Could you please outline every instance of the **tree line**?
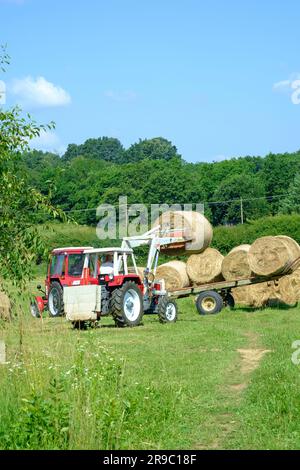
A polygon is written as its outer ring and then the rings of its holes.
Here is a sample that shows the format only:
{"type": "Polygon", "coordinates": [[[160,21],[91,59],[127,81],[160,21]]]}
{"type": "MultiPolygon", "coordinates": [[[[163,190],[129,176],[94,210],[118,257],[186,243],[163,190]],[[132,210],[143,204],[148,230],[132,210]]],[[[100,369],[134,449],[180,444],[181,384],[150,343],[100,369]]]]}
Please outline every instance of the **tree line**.
{"type": "Polygon", "coordinates": [[[214,225],[236,224],[241,222],[241,201],[244,222],[268,215],[299,212],[300,200],[300,151],[292,153],[276,154],[271,153],[264,157],[258,156],[248,156],[210,163],[203,162],[189,163],[184,160],[173,143],[162,137],[142,140],[125,149],[117,138],[101,137],[96,139],[89,139],[81,145],[70,144],[63,155],[35,150],[23,153],[22,164],[19,171],[27,175],[28,181],[43,194],[49,196],[52,204],[72,213],[73,219],[83,224],[95,224],[97,220],[96,211],[92,209],[103,203],[118,205],[119,196],[126,195],[129,203],[164,204],[204,203],[205,213],[214,225]]]}

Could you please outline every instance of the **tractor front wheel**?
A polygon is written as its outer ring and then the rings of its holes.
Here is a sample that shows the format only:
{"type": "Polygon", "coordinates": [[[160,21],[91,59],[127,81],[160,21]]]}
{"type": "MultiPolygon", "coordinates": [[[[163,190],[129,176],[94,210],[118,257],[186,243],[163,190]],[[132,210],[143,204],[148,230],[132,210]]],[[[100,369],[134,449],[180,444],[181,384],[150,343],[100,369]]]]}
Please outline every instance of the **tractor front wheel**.
{"type": "Polygon", "coordinates": [[[30,304],[30,309],[31,315],[35,318],[40,318],[42,317],[42,313],[40,312],[38,304],[35,298],[30,304]]]}
{"type": "Polygon", "coordinates": [[[111,303],[111,312],[117,326],[123,327],[124,326],[137,326],[141,321],[143,314],[143,301],[142,294],[138,286],[133,282],[129,281],[124,283],[121,287],[116,289],[112,292],[111,303]]]}
{"type": "Polygon", "coordinates": [[[162,296],[160,300],[159,299],[158,309],[158,313],[159,321],[162,323],[173,323],[177,321],[178,314],[178,310],[176,302],[172,300],[167,296],[162,296]]]}
{"type": "Polygon", "coordinates": [[[55,281],[51,283],[51,284],[48,296],[48,303],[49,315],[52,317],[58,317],[63,315],[64,313],[63,298],[63,289],[59,282],[55,281]]]}

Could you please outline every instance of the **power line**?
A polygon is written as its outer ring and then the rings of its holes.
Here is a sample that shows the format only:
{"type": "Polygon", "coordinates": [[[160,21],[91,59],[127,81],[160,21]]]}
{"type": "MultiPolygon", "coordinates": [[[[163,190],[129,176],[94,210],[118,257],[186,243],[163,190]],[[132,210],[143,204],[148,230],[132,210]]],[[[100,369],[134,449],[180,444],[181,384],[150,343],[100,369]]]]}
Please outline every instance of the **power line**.
{"type": "MultiPolygon", "coordinates": [[[[225,205],[230,203],[235,202],[241,203],[241,196],[240,198],[236,198],[223,201],[207,201],[201,202],[204,206],[217,205],[225,205]]],[[[286,194],[278,194],[280,195],[263,196],[259,197],[247,198],[242,198],[243,203],[245,202],[249,202],[257,200],[273,200],[273,199],[286,197],[286,194]]],[[[65,213],[76,213],[95,212],[101,204],[99,206],[91,208],[75,209],[67,209],[59,208],[65,213]]],[[[125,207],[127,208],[132,206],[134,204],[114,204],[104,203],[101,205],[106,205],[115,208],[125,207]]],[[[41,215],[47,215],[43,212],[35,212],[31,209],[25,210],[20,209],[21,212],[30,212],[36,216],[41,215]]],[[[175,204],[173,205],[183,206],[187,204],[187,203],[183,204],[175,204]]],[[[195,205],[198,203],[191,203],[191,205],[195,205]]],[[[159,206],[164,204],[154,204],[159,206]]],[[[0,207],[0,212],[2,209],[0,207]]]]}

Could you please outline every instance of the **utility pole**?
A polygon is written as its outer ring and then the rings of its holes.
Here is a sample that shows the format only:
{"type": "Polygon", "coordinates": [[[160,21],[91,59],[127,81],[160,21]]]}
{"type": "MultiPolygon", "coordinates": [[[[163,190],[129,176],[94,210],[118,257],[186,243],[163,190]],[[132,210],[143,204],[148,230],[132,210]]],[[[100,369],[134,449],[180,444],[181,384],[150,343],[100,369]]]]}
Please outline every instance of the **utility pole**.
{"type": "Polygon", "coordinates": [[[244,222],[243,206],[243,200],[241,196],[240,201],[240,206],[241,220],[241,224],[245,223],[244,222]]]}

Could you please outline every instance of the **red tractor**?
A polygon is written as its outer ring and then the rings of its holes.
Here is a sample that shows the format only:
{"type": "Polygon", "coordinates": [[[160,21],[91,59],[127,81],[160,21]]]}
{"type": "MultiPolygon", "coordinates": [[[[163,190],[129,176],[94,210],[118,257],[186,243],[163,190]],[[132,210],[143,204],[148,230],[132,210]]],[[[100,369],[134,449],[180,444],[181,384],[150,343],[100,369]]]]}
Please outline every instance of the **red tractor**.
{"type": "MultiPolygon", "coordinates": [[[[56,317],[64,315],[76,326],[99,320],[103,316],[112,315],[117,326],[134,326],[139,324],[144,313],[156,313],[162,323],[175,322],[177,318],[177,306],[174,300],[170,299],[165,289],[164,281],[155,279],[155,275],[160,247],[182,241],[181,237],[158,237],[156,228],[139,237],[124,238],[121,248],[104,248],[80,247],[58,248],[53,250],[47,273],[43,295],[35,298],[31,305],[31,312],[33,316],[40,317],[44,309],[48,309],[50,317],[56,317]],[[144,244],[149,245],[148,263],[142,278],[138,273],[133,248],[144,244]]],[[[40,291],[42,286],[37,286],[40,291]]]]}

